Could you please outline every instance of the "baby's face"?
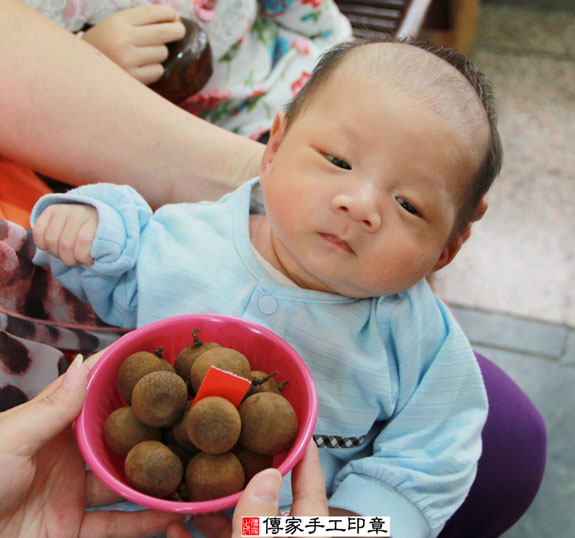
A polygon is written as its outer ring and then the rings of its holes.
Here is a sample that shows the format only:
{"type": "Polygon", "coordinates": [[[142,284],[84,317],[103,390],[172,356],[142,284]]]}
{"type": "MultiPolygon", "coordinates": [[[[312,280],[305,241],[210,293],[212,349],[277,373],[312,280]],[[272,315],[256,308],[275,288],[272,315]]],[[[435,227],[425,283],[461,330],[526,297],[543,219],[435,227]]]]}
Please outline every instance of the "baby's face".
{"type": "Polygon", "coordinates": [[[271,229],[271,240],[277,266],[302,287],[354,297],[368,297],[395,293],[409,288],[434,269],[449,262],[453,253],[447,243],[455,223],[462,189],[470,180],[469,148],[462,136],[456,135],[445,120],[419,104],[415,98],[377,81],[354,81],[351,77],[338,76],[337,70],[331,81],[285,131],[283,117],[276,121],[263,163],[262,182],[267,215],[271,229]]]}

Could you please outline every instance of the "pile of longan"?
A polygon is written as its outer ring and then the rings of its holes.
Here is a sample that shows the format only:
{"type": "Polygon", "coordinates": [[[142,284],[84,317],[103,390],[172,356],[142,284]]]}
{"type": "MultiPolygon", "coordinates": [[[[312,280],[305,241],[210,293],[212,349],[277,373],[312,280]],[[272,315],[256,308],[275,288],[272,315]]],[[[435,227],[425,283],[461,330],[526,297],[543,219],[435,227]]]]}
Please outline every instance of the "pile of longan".
{"type": "Polygon", "coordinates": [[[128,356],[120,367],[117,380],[120,393],[129,406],[118,408],[109,415],[104,426],[104,439],[111,451],[123,458],[126,477],[132,487],[151,496],[182,501],[203,501],[230,495],[241,490],[254,474],[273,465],[274,456],[290,448],[296,438],[298,426],[296,414],[289,401],[281,394],[286,382],[276,383],[275,375],[251,369],[249,361],[242,353],[214,342],[200,342],[197,328],[193,333],[194,342],[180,351],[173,366],[162,358],[161,348],[154,353],[141,351],[128,356]],[[239,408],[220,396],[207,396],[193,404],[192,396],[196,394],[211,365],[252,381],[251,385],[239,408]]]}

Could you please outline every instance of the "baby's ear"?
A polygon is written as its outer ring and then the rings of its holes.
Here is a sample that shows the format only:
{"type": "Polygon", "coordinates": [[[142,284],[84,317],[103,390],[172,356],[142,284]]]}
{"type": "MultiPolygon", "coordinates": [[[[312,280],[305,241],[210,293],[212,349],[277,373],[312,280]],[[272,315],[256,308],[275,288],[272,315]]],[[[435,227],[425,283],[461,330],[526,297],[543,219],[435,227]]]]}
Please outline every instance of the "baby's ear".
{"type": "Polygon", "coordinates": [[[261,167],[262,175],[268,166],[273,160],[274,157],[278,150],[284,135],[286,122],[285,114],[284,112],[280,112],[275,116],[268,141],[262,157],[261,167]]]}
{"type": "Polygon", "coordinates": [[[459,234],[446,245],[443,250],[438,260],[432,270],[432,271],[436,271],[448,265],[453,260],[463,244],[469,237],[471,230],[471,225],[468,225],[464,231],[459,234]]]}

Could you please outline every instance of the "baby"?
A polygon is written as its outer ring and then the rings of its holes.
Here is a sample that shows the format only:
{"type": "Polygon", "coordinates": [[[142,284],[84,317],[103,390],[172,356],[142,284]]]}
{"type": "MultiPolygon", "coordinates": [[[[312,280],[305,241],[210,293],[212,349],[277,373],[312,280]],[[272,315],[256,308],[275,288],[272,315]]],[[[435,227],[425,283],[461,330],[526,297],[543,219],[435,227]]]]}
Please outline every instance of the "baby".
{"type": "MultiPolygon", "coordinates": [[[[488,410],[481,374],[468,341],[444,304],[434,296],[424,277],[450,263],[462,245],[477,206],[501,168],[501,151],[489,88],[472,64],[458,53],[407,42],[385,41],[341,44],[323,56],[306,86],[275,120],[263,158],[261,174],[217,202],[167,205],[154,212],[132,188],[105,184],[87,185],[63,195],[44,196],[35,208],[32,219],[38,264],[49,265],[57,278],[111,324],[134,328],[176,314],[208,312],[231,315],[257,322],[282,336],[299,352],[311,370],[318,392],[320,410],[314,437],[320,448],[332,514],[390,515],[393,538],[436,536],[464,499],[474,479],[481,448],[481,432],[488,410]]],[[[290,504],[290,491],[286,481],[285,506],[290,504]]]]}

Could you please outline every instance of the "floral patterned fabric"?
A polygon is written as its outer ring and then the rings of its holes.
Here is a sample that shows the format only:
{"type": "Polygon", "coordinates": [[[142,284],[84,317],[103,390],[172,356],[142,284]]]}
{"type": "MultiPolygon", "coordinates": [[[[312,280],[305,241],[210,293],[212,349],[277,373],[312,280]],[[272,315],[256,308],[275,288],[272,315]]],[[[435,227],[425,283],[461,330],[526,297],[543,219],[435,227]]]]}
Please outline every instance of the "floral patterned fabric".
{"type": "Polygon", "coordinates": [[[29,400],[36,395],[67,368],[69,356],[82,352],[87,356],[109,345],[126,331],[105,324],[96,315],[90,306],[80,301],[58,283],[48,271],[31,263],[35,250],[30,230],[11,222],[0,220],[0,412],[29,400]]]}
{"type": "Polygon", "coordinates": [[[319,55],[335,44],[352,38],[352,31],[349,22],[339,11],[333,0],[42,0],[24,0],[30,5],[39,10],[70,31],[77,32],[87,24],[94,25],[117,11],[144,4],[166,4],[175,8],[182,17],[190,18],[202,26],[208,35],[213,56],[213,75],[201,92],[186,99],[181,105],[184,109],[226,129],[257,140],[263,132],[270,129],[274,116],[305,83],[319,55]]]}

